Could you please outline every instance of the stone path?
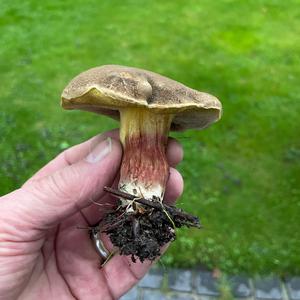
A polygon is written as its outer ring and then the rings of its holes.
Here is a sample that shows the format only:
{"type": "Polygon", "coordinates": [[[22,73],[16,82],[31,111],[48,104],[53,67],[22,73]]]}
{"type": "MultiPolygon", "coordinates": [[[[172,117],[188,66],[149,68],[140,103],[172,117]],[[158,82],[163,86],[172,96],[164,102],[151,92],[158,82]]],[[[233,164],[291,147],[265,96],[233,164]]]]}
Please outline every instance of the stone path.
{"type": "Polygon", "coordinates": [[[222,280],[217,280],[211,272],[203,270],[170,269],[165,271],[154,266],[148,273],[140,282],[140,283],[119,300],[195,300],[234,299],[255,300],[253,299],[264,300],[300,300],[300,277],[291,277],[281,280],[276,277],[263,277],[249,278],[245,276],[232,276],[222,280]],[[227,291],[226,295],[223,293],[227,291]]]}

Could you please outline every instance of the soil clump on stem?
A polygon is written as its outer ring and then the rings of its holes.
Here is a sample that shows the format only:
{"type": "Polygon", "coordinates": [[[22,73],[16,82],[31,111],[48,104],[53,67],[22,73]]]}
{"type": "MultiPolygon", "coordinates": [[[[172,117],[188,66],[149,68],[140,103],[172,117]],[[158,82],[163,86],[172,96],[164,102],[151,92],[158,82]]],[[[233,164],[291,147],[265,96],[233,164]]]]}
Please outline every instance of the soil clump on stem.
{"type": "Polygon", "coordinates": [[[158,199],[153,198],[151,201],[143,198],[136,198],[136,196],[116,190],[111,188],[105,187],[106,191],[122,200],[116,210],[107,214],[99,225],[100,229],[108,235],[113,245],[118,247],[121,255],[131,255],[132,262],[136,262],[137,257],[142,262],[146,259],[153,261],[161,254],[161,247],[168,243],[176,239],[175,228],[179,228],[183,226],[200,228],[200,224],[198,218],[185,212],[178,208],[161,203],[158,199]],[[124,200],[130,201],[128,205],[124,205],[124,200]]]}

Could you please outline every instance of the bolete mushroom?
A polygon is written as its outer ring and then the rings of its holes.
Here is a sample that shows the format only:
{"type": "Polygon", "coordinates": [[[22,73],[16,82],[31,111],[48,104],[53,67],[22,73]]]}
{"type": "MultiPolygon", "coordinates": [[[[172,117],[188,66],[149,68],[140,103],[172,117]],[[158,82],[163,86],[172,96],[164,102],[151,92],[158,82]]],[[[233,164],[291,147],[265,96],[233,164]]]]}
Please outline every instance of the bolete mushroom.
{"type": "MultiPolygon", "coordinates": [[[[165,153],[168,136],[170,130],[178,131],[192,128],[202,129],[217,121],[221,115],[221,103],[216,97],[187,87],[180,83],[155,73],[137,68],[114,65],[106,65],[91,69],[78,75],[67,85],[62,94],[62,107],[66,109],[77,109],[89,111],[109,116],[120,121],[120,139],[124,150],[120,173],[119,190],[132,195],[146,199],[150,201],[162,202],[169,173],[169,168],[165,153]]],[[[133,212],[138,208],[131,206],[129,212],[133,212]]],[[[130,200],[122,199],[123,203],[129,204],[130,200]]]]}

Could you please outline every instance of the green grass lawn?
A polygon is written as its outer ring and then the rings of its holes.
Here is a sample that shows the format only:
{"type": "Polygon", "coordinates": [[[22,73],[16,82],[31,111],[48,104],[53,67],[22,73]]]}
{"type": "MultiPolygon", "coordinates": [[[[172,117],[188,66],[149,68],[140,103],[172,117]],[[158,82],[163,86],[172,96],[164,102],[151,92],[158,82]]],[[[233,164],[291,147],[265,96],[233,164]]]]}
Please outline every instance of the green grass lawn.
{"type": "Polygon", "coordinates": [[[200,216],[204,230],[179,230],[177,239],[163,259],[165,264],[184,266],[203,264],[229,272],[273,272],[279,274],[300,273],[300,124],[300,17],[299,0],[282,1],[268,0],[235,1],[231,0],[213,1],[206,0],[166,1],[133,0],[129,1],[70,0],[20,1],[1,1],[0,10],[0,152],[0,192],[4,194],[19,186],[27,178],[64,148],[82,141],[100,132],[118,126],[116,122],[86,112],[64,111],[59,107],[60,93],[69,80],[80,72],[94,66],[106,64],[120,64],[144,68],[163,74],[194,88],[212,93],[221,99],[224,109],[222,120],[206,130],[172,134],[184,145],[185,157],[180,167],[185,180],[185,191],[178,203],[181,207],[200,216]]]}

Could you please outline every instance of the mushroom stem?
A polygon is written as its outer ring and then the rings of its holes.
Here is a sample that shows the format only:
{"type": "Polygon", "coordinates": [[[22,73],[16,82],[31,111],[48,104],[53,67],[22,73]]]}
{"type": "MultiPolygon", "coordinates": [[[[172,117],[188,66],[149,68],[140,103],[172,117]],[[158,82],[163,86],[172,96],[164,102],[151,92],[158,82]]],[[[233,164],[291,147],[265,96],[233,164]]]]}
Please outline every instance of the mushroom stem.
{"type": "Polygon", "coordinates": [[[119,190],[151,200],[156,199],[162,201],[164,195],[165,189],[169,174],[169,167],[166,156],[166,148],[169,131],[173,115],[167,114],[159,114],[151,112],[149,109],[141,108],[128,108],[120,110],[120,118],[121,122],[120,131],[120,137],[124,150],[120,173],[119,190]]]}

